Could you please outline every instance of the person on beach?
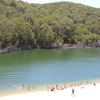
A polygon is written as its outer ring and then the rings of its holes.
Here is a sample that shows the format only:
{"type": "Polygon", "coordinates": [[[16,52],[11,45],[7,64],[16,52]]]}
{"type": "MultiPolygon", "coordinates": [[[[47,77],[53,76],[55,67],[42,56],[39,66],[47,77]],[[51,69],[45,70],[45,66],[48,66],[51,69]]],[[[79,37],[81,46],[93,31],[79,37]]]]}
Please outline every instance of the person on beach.
{"type": "Polygon", "coordinates": [[[30,90],[30,86],[28,84],[27,90],[29,91],[30,90]]]}
{"type": "Polygon", "coordinates": [[[24,83],[22,86],[23,91],[25,88],[24,83]]]}
{"type": "Polygon", "coordinates": [[[97,84],[93,83],[94,86],[97,86],[95,85],[97,84]]]}
{"type": "Polygon", "coordinates": [[[55,91],[55,88],[53,87],[52,86],[51,91],[55,91]]]}
{"type": "Polygon", "coordinates": [[[56,85],[56,89],[59,90],[59,87],[57,83],[56,85]]]}
{"type": "Polygon", "coordinates": [[[75,91],[72,87],[72,95],[75,96],[75,91]]]}

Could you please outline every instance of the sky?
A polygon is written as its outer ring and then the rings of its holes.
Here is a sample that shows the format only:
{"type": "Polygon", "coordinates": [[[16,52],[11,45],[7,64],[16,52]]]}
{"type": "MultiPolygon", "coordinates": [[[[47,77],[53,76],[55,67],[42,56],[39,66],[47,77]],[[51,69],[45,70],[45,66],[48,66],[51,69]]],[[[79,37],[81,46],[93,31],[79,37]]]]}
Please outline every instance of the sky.
{"type": "Polygon", "coordinates": [[[40,3],[41,4],[54,2],[67,1],[76,3],[80,3],[86,5],[98,8],[100,8],[100,0],[22,0],[30,3],[40,3]]]}

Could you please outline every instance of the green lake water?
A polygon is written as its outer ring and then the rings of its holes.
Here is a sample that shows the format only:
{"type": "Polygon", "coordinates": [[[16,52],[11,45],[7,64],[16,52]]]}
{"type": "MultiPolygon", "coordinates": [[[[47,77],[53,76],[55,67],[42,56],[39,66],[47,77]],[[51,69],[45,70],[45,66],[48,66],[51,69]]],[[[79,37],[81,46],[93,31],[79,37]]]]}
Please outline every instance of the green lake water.
{"type": "Polygon", "coordinates": [[[36,86],[52,84],[56,83],[71,82],[83,80],[87,80],[96,79],[100,78],[100,49],[98,48],[89,48],[83,49],[84,48],[80,49],[36,49],[28,51],[16,52],[5,54],[0,54],[0,91],[8,89],[17,89],[15,88],[20,87],[24,84],[25,85],[32,85],[36,86]]]}

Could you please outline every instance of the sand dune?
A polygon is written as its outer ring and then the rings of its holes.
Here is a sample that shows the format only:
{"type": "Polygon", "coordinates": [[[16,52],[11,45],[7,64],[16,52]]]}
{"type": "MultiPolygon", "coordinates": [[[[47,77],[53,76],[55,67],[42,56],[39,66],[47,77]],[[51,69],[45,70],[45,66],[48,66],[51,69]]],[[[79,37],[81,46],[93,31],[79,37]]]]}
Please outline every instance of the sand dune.
{"type": "Polygon", "coordinates": [[[46,92],[48,91],[36,92],[31,92],[16,94],[17,95],[2,96],[1,95],[0,100],[88,100],[86,99],[91,100],[89,99],[94,100],[100,100],[100,83],[96,83],[96,86],[92,84],[80,86],[74,87],[73,88],[75,91],[75,95],[72,95],[72,88],[73,87],[62,90],[57,90],[53,92],[52,91],[46,92]]]}

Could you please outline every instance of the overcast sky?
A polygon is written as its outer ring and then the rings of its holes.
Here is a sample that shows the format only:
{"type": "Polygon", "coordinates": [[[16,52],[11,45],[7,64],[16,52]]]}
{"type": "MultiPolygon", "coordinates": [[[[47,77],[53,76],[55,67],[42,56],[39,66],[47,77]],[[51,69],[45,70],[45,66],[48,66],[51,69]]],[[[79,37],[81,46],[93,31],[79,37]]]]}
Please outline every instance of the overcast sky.
{"type": "Polygon", "coordinates": [[[41,4],[46,3],[54,2],[61,1],[68,1],[72,2],[79,3],[87,5],[98,8],[100,8],[100,0],[24,0],[22,1],[26,1],[30,3],[43,3],[41,4]]]}

